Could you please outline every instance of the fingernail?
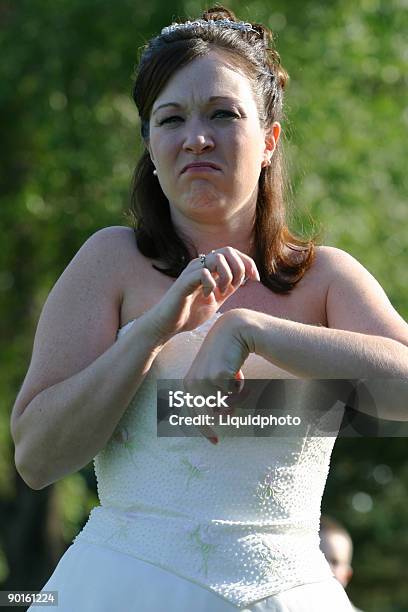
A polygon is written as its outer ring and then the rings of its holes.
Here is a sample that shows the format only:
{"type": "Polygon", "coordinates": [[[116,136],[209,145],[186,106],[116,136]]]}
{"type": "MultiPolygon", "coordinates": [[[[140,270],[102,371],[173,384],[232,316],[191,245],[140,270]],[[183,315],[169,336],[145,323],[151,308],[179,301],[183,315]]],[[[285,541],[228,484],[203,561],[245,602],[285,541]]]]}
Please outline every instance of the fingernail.
{"type": "Polygon", "coordinates": [[[207,438],[214,444],[217,444],[218,442],[218,438],[216,437],[211,437],[207,438]]]}

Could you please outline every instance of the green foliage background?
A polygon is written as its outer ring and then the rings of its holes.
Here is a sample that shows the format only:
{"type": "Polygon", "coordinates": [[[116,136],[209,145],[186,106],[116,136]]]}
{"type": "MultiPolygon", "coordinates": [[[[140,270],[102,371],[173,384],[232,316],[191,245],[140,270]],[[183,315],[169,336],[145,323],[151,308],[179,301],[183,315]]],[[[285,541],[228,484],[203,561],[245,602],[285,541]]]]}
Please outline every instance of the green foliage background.
{"type": "MultiPolygon", "coordinates": [[[[17,493],[9,426],[10,409],[29,363],[33,336],[41,307],[52,285],[86,238],[102,226],[126,224],[130,177],[140,150],[137,114],[130,97],[131,79],[139,48],[152,35],[176,17],[196,17],[205,5],[195,1],[137,3],[129,0],[0,0],[0,116],[2,133],[0,153],[1,238],[0,261],[0,327],[2,342],[0,361],[0,500],[9,505],[17,493]]],[[[292,76],[287,93],[287,118],[284,128],[293,188],[292,213],[294,226],[300,231],[319,230],[323,242],[349,251],[375,275],[404,319],[408,314],[407,218],[408,32],[408,0],[306,0],[257,2],[226,2],[242,19],[265,22],[275,31],[282,62],[292,76]]],[[[350,589],[352,600],[366,610],[383,612],[408,610],[408,587],[406,582],[408,475],[405,439],[363,440],[338,440],[323,508],[346,523],[355,539],[355,577],[350,589]]],[[[61,539],[68,544],[97,500],[90,467],[55,484],[53,494],[58,512],[61,539]]],[[[0,586],[11,570],[1,544],[8,526],[4,519],[0,533],[0,586]]]]}

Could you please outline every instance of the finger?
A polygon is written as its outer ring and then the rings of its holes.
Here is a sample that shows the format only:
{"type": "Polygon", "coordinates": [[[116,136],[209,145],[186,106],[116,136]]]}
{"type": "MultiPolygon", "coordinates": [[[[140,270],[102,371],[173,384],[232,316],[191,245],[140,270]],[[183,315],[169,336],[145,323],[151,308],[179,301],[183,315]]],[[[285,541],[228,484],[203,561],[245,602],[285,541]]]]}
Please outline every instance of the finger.
{"type": "Polygon", "coordinates": [[[204,297],[208,297],[212,293],[217,286],[217,282],[216,281],[211,274],[210,270],[206,268],[201,268],[200,273],[200,278],[204,297]]]}
{"type": "Polygon", "coordinates": [[[206,257],[206,268],[211,272],[217,274],[217,285],[221,293],[225,293],[225,292],[233,280],[233,274],[229,263],[223,254],[219,252],[215,252],[210,254],[206,257]]]}
{"type": "Polygon", "coordinates": [[[196,427],[200,433],[212,443],[214,444],[218,443],[218,437],[215,431],[208,426],[204,425],[200,425],[196,427]]]}
{"type": "MultiPolygon", "coordinates": [[[[203,296],[208,297],[214,292],[217,286],[222,296],[229,291],[236,290],[247,279],[259,280],[259,274],[255,263],[252,258],[238,250],[231,247],[224,247],[219,251],[213,252],[206,256],[204,267],[201,257],[192,260],[180,275],[179,280],[183,280],[184,287],[183,292],[185,295],[198,288],[202,285],[203,296]]],[[[173,285],[175,293],[178,290],[179,282],[173,285]]]]}
{"type": "Polygon", "coordinates": [[[226,393],[228,396],[234,394],[234,395],[239,393],[243,390],[246,382],[242,379],[239,380],[231,378],[220,378],[218,382],[219,389],[224,393],[226,393]]]}
{"type": "Polygon", "coordinates": [[[217,252],[222,253],[227,260],[233,272],[234,280],[233,282],[234,286],[239,286],[245,277],[259,281],[260,277],[255,262],[251,257],[237,249],[230,247],[224,247],[217,252]]]}
{"type": "Polygon", "coordinates": [[[224,385],[220,385],[220,389],[228,396],[227,402],[228,408],[223,407],[218,409],[218,412],[224,414],[233,414],[246,398],[247,393],[242,393],[245,385],[244,378],[241,368],[235,375],[233,379],[229,378],[223,381],[224,385]]]}
{"type": "Polygon", "coordinates": [[[185,269],[182,274],[187,282],[186,289],[191,290],[201,284],[203,288],[203,293],[206,298],[211,294],[218,285],[220,292],[224,291],[231,281],[232,275],[226,260],[222,255],[212,253],[206,257],[204,266],[201,258],[195,258],[185,269]]]}
{"type": "Polygon", "coordinates": [[[245,383],[245,378],[241,368],[236,373],[234,379],[235,386],[234,391],[234,392],[239,393],[244,389],[245,383]]]}
{"type": "MultiPolygon", "coordinates": [[[[210,408],[204,404],[202,407],[196,408],[193,405],[187,406],[187,410],[190,416],[200,416],[203,424],[196,425],[196,429],[206,438],[215,445],[218,441],[218,437],[216,433],[208,423],[215,423],[215,418],[214,414],[210,408]]],[[[184,388],[194,397],[207,397],[208,393],[204,393],[200,384],[196,381],[194,384],[186,379],[184,381],[184,388]]]]}
{"type": "Polygon", "coordinates": [[[255,261],[251,257],[244,253],[238,250],[236,250],[244,265],[245,269],[245,276],[253,280],[260,281],[260,276],[255,261]]]}
{"type": "Polygon", "coordinates": [[[200,287],[200,284],[210,292],[216,287],[216,281],[212,276],[210,271],[205,267],[203,267],[199,259],[195,259],[185,268],[176,283],[171,286],[173,287],[175,292],[178,286],[182,285],[184,293],[189,293],[200,287]]]}
{"type": "Polygon", "coordinates": [[[221,251],[230,269],[232,275],[231,284],[234,288],[239,287],[243,282],[246,275],[245,266],[243,261],[240,256],[238,251],[230,247],[226,247],[221,251]]]}

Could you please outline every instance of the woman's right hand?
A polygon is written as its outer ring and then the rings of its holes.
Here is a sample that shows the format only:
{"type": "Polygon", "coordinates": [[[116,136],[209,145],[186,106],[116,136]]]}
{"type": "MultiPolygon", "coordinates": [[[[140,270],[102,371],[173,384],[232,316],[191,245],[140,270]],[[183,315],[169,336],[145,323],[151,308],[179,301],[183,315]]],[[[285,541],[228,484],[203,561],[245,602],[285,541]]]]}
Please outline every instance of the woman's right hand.
{"type": "Polygon", "coordinates": [[[166,341],[174,335],[180,332],[192,330],[203,323],[212,316],[220,307],[243,283],[245,279],[260,280],[258,271],[254,260],[244,253],[231,247],[224,247],[205,255],[205,266],[200,257],[193,259],[187,266],[161,300],[147,313],[158,336],[166,341]]]}

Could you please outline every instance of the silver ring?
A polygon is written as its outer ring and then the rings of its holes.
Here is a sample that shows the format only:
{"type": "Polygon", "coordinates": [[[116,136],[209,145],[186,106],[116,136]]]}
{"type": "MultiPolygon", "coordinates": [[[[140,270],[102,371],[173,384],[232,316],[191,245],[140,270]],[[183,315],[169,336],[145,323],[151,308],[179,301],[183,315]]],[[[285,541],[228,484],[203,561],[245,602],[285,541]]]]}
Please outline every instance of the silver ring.
{"type": "Polygon", "coordinates": [[[203,268],[207,268],[206,261],[206,254],[201,254],[203,253],[199,254],[199,257],[201,265],[203,268]]]}

